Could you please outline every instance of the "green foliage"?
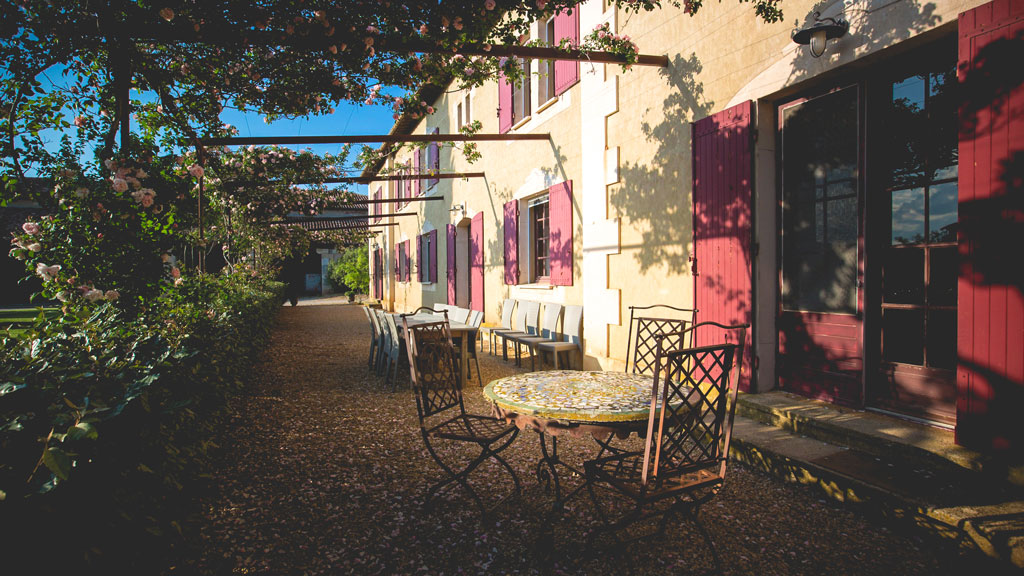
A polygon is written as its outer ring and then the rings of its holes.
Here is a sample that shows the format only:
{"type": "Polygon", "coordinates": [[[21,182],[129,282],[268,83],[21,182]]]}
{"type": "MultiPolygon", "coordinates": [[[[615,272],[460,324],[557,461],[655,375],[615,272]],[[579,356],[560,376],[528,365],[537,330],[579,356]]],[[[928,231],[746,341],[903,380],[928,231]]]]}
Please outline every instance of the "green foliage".
{"type": "Polygon", "coordinates": [[[0,336],[0,512],[11,526],[20,526],[9,547],[28,558],[43,551],[53,527],[90,521],[97,527],[65,547],[61,555],[68,568],[84,560],[92,567],[167,550],[168,542],[153,536],[175,532],[204,468],[211,465],[213,426],[227,396],[238,391],[238,384],[266,340],[283,291],[282,285],[234,275],[190,277],[151,302],[144,312],[130,317],[112,302],[73,310],[50,320],[41,319],[18,336],[0,336]]]}
{"type": "Polygon", "coordinates": [[[343,285],[347,287],[356,294],[369,294],[369,263],[367,249],[362,246],[353,246],[344,250],[340,259],[333,261],[328,268],[328,276],[337,288],[343,285]]]}

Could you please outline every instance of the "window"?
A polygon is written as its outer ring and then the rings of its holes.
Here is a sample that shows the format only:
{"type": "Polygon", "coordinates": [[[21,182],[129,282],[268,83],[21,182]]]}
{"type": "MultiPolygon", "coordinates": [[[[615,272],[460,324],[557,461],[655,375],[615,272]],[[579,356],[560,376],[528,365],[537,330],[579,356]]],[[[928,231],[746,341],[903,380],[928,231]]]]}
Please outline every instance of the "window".
{"type": "Polygon", "coordinates": [[[531,250],[531,281],[546,281],[550,276],[549,242],[550,234],[549,205],[549,198],[548,193],[528,201],[531,250]]]}
{"type": "Polygon", "coordinates": [[[516,123],[527,117],[531,114],[531,60],[520,59],[520,64],[523,71],[523,76],[521,82],[513,85],[513,122],[516,123]]]}
{"type": "MultiPolygon", "coordinates": [[[[540,105],[556,97],[555,86],[555,62],[552,60],[538,61],[538,103],[540,105]]],[[[555,18],[553,16],[541,25],[540,34],[540,39],[548,45],[557,46],[558,42],[555,33],[555,18]]]]}
{"type": "Polygon", "coordinates": [[[472,122],[471,110],[471,106],[470,102],[471,94],[467,92],[465,96],[463,109],[465,116],[465,122],[466,126],[472,122]]]}
{"type": "Polygon", "coordinates": [[[459,103],[457,106],[457,126],[460,133],[464,125],[463,118],[463,104],[459,103]]]}

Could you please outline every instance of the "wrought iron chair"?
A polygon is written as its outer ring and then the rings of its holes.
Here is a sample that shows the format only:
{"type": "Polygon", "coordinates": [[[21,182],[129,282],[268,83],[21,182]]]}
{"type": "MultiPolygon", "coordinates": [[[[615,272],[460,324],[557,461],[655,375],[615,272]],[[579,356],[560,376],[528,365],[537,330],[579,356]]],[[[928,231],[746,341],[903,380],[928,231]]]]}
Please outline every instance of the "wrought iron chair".
{"type": "Polygon", "coordinates": [[[653,369],[652,403],[643,451],[623,452],[585,462],[584,467],[588,490],[604,526],[602,531],[611,533],[617,541],[622,542],[618,535],[636,521],[660,517],[657,533],[663,534],[669,520],[682,512],[694,524],[710,548],[716,567],[720,569],[720,560],[710,536],[698,517],[700,507],[714,497],[724,485],[746,331],[750,325],[725,326],[714,322],[704,322],[681,332],[661,335],[657,339],[653,369]],[[687,348],[669,344],[685,341],[697,327],[716,327],[723,331],[739,331],[738,343],[725,343],[687,348]],[[594,486],[605,486],[628,503],[623,514],[613,520],[611,506],[602,506],[594,486]]]}
{"type": "Polygon", "coordinates": [[[498,454],[512,443],[518,434],[518,428],[494,417],[470,414],[466,412],[456,370],[456,355],[447,321],[409,325],[407,318],[403,318],[413,390],[416,400],[422,437],[430,454],[447,475],[428,490],[424,505],[429,506],[432,499],[444,488],[456,484],[464,488],[476,503],[482,514],[487,514],[483,502],[467,481],[467,476],[488,459],[493,459],[508,471],[513,478],[516,495],[522,490],[514,469],[498,454]],[[438,441],[450,441],[474,444],[480,448],[480,454],[458,471],[443,460],[433,444],[438,441]]]}
{"type": "Polygon", "coordinates": [[[692,344],[694,333],[687,329],[695,323],[697,310],[657,304],[643,307],[630,306],[630,322],[627,340],[626,373],[652,374],[657,346],[657,337],[666,334],[680,334],[665,344],[666,349],[692,344]],[[672,318],[636,315],[638,312],[658,309],[658,314],[671,314],[682,318],[672,318]],[[684,334],[688,337],[686,342],[676,341],[684,334]],[[671,310],[675,313],[669,313],[664,310],[671,310]]]}
{"type": "Polygon", "coordinates": [[[410,316],[422,314],[437,315],[443,314],[444,310],[440,310],[427,306],[420,306],[411,313],[403,314],[403,316],[410,316]]]}

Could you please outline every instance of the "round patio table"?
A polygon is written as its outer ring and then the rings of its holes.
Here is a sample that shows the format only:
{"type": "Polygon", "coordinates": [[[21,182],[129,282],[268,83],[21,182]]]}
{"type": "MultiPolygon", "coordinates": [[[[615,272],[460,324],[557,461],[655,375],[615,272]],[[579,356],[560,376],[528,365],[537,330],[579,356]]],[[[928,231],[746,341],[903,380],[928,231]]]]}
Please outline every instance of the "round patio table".
{"type": "Polygon", "coordinates": [[[585,485],[578,487],[563,500],[555,465],[560,465],[583,477],[583,472],[559,459],[557,448],[557,436],[567,433],[575,436],[592,435],[601,447],[601,453],[616,449],[609,445],[613,435],[623,439],[633,432],[646,435],[646,426],[650,413],[653,383],[653,376],[615,372],[554,370],[520,374],[492,381],[483,389],[483,394],[491,403],[495,415],[513,423],[521,429],[532,429],[538,431],[543,456],[537,467],[538,481],[552,482],[555,488],[556,508],[580,491],[585,485]],[[552,446],[549,451],[545,437],[550,435],[552,446]]]}

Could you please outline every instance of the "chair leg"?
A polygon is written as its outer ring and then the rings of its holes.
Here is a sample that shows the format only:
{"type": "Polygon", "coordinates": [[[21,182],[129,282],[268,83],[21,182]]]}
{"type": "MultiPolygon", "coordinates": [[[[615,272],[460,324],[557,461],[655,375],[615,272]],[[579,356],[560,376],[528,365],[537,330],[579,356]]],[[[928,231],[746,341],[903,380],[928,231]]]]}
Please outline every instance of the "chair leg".
{"type": "Polygon", "coordinates": [[[473,360],[475,364],[478,378],[478,382],[481,388],[484,386],[480,373],[479,363],[478,358],[478,356],[474,355],[473,360]]]}
{"type": "Polygon", "coordinates": [[[530,353],[531,363],[531,371],[536,371],[535,360],[536,355],[535,350],[533,347],[527,346],[529,347],[527,347],[530,353]]]}

